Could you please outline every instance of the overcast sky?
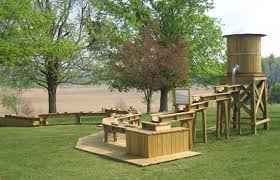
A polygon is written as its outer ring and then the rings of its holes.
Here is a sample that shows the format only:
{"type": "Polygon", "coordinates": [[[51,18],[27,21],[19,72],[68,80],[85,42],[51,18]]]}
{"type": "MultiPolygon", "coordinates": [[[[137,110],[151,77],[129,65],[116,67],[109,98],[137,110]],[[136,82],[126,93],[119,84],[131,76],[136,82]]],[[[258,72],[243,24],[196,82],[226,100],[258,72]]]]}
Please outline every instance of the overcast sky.
{"type": "Polygon", "coordinates": [[[251,33],[266,34],[267,36],[262,38],[262,56],[267,56],[272,53],[280,57],[280,0],[214,0],[215,9],[210,11],[209,14],[214,17],[221,19],[223,34],[242,33],[251,33]]]}

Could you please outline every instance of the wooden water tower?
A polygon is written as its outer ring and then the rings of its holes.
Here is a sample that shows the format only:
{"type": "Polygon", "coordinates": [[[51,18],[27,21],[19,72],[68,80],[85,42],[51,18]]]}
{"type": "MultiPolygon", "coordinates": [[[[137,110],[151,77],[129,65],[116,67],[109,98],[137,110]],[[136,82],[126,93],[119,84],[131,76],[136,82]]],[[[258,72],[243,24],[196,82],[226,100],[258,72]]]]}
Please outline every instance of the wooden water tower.
{"type": "Polygon", "coordinates": [[[268,130],[268,125],[269,121],[267,107],[267,77],[262,73],[261,64],[261,37],[266,36],[263,34],[233,34],[224,36],[227,41],[227,76],[222,76],[220,79],[220,85],[232,84],[240,85],[240,90],[238,93],[232,94],[231,106],[233,110],[233,120],[234,126],[238,125],[241,134],[240,126],[243,124],[247,124],[251,126],[252,133],[257,134],[257,125],[264,124],[264,128],[268,130]],[[240,117],[240,110],[242,110],[246,113],[247,117],[240,117]]]}

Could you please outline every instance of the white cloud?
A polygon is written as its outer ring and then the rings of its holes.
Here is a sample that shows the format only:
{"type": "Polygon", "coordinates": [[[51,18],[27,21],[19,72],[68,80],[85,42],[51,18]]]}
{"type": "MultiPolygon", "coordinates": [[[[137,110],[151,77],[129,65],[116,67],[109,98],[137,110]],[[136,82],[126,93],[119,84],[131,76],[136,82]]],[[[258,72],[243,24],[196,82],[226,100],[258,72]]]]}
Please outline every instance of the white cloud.
{"type": "Polygon", "coordinates": [[[224,24],[222,27],[224,34],[243,33],[252,33],[267,34],[267,36],[262,39],[262,55],[267,56],[272,53],[278,56],[280,56],[280,21],[280,10],[279,12],[280,5],[280,1],[276,0],[214,0],[215,9],[210,11],[209,15],[221,19],[221,23],[224,24]]]}

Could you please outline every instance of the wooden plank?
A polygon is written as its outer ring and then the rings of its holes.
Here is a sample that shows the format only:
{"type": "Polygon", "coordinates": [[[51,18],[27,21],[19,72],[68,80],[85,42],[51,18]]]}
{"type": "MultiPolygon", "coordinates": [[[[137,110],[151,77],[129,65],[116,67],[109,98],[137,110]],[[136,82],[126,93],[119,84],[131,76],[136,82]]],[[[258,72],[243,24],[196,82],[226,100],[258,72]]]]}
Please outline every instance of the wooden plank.
{"type": "Polygon", "coordinates": [[[270,121],[270,118],[267,118],[256,122],[255,125],[265,124],[266,123],[270,121]]]}
{"type": "Polygon", "coordinates": [[[167,141],[167,134],[162,134],[162,145],[163,143],[162,153],[163,155],[167,155],[168,154],[168,150],[166,149],[170,146],[169,145],[167,141]]]}
{"type": "Polygon", "coordinates": [[[157,150],[157,156],[162,156],[163,154],[163,136],[162,138],[163,134],[159,134],[158,136],[157,134],[157,148],[158,152],[157,150]]]}
{"type": "Polygon", "coordinates": [[[176,151],[176,137],[174,133],[171,133],[171,152],[173,155],[176,151]]]}
{"type": "MultiPolygon", "coordinates": [[[[131,133],[130,135],[131,131],[126,131],[126,146],[127,152],[131,153],[131,138],[130,140],[131,137],[131,133]]],[[[106,140],[105,142],[107,142],[106,140]]]]}
{"type": "Polygon", "coordinates": [[[191,150],[192,148],[192,141],[189,141],[189,139],[191,139],[189,136],[191,132],[190,131],[188,132],[184,132],[184,138],[185,136],[184,140],[184,144],[182,145],[184,145],[184,149],[187,150],[191,150]]]}

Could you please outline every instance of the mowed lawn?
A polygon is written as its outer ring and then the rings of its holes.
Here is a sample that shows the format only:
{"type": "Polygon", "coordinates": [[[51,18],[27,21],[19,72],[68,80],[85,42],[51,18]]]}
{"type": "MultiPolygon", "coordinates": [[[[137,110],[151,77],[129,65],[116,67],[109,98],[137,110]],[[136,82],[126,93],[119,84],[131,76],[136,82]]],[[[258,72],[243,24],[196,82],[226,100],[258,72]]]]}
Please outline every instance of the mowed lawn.
{"type": "MultiPolygon", "coordinates": [[[[250,129],[244,127],[242,136],[236,135],[236,131],[231,130],[231,135],[229,140],[220,139],[216,140],[214,131],[209,132],[209,143],[206,144],[202,143],[201,131],[198,132],[198,141],[194,146],[194,150],[201,152],[200,156],[163,163],[162,164],[145,167],[140,167],[120,162],[85,152],[74,149],[75,144],[78,138],[97,132],[103,129],[93,124],[101,121],[101,117],[93,120],[85,119],[88,124],[78,125],[57,125],[33,128],[0,128],[0,179],[88,179],[144,179],[148,180],[153,179],[244,179],[280,179],[280,105],[269,106],[271,122],[269,131],[262,130],[262,126],[258,126],[258,135],[250,135],[250,129]]],[[[215,109],[209,109],[207,113],[208,128],[214,125],[215,113],[215,109]]],[[[54,120],[55,124],[60,120],[54,120]]],[[[199,126],[201,121],[198,120],[199,126]]]]}

